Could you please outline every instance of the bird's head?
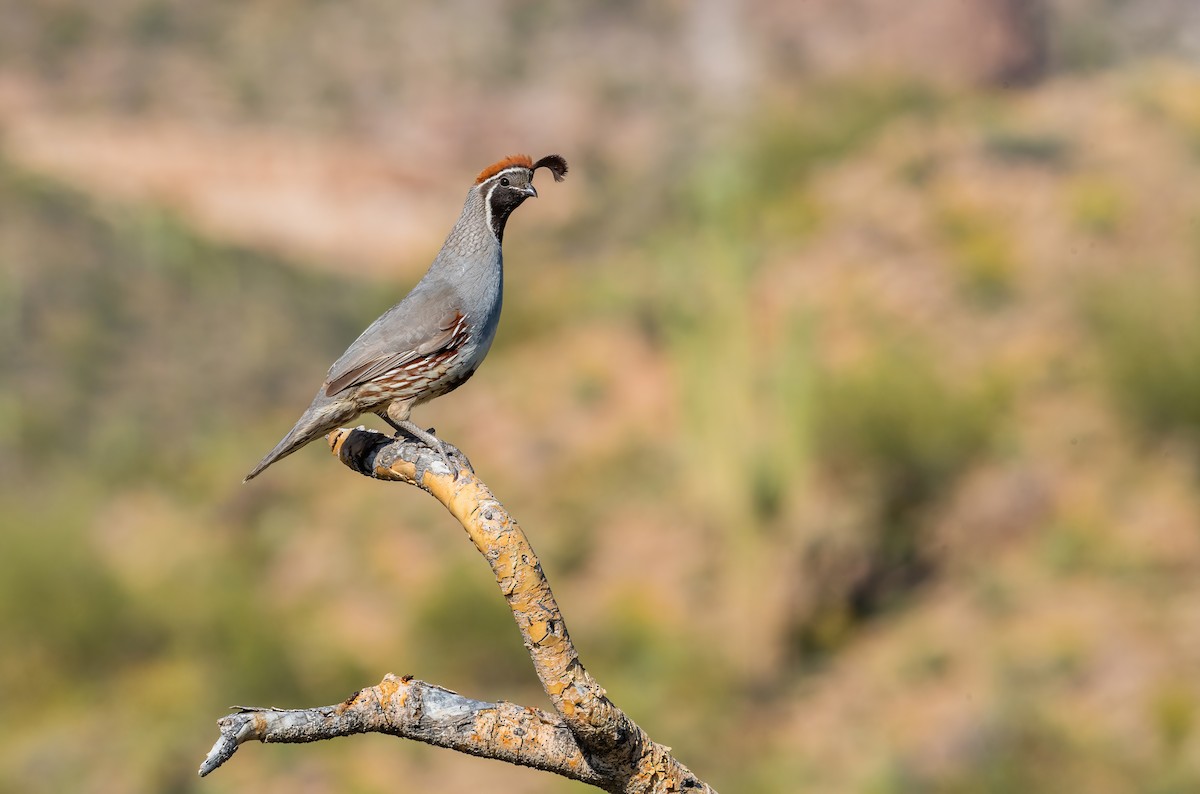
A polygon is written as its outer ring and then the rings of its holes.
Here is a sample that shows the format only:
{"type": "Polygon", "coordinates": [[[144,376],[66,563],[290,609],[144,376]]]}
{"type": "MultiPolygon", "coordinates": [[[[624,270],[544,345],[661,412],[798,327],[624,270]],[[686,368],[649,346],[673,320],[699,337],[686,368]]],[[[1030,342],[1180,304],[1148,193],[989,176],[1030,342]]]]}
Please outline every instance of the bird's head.
{"type": "Polygon", "coordinates": [[[535,171],[544,167],[551,171],[555,181],[562,181],[568,169],[565,159],[555,153],[539,159],[536,163],[527,155],[512,155],[493,164],[481,171],[476,180],[475,187],[483,198],[489,227],[499,241],[502,237],[507,218],[525,199],[538,196],[532,182],[535,171]]]}

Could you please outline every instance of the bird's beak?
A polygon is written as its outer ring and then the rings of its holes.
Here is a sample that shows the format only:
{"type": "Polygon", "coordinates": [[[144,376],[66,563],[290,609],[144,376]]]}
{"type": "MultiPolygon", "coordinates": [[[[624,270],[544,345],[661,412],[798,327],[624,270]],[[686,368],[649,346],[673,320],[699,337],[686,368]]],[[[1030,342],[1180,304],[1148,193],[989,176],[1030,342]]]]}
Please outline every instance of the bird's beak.
{"type": "Polygon", "coordinates": [[[536,198],[538,195],[536,190],[532,184],[530,184],[525,188],[524,192],[527,197],[532,197],[536,198]]]}

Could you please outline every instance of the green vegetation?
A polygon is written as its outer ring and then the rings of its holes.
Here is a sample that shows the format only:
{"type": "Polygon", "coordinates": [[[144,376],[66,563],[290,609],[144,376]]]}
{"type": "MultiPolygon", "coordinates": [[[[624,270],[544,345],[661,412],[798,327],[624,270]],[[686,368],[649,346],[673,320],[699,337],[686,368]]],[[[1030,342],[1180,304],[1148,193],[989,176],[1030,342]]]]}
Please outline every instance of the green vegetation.
{"type": "Polygon", "coordinates": [[[1076,223],[1084,230],[1101,237],[1109,237],[1116,233],[1129,214],[1127,202],[1119,189],[1114,185],[1094,180],[1084,180],[1075,186],[1070,199],[1071,211],[1076,223]]]}
{"type": "Polygon", "coordinates": [[[1086,301],[1087,313],[1095,332],[1109,394],[1122,413],[1142,435],[1151,440],[1174,439],[1188,443],[1196,452],[1200,463],[1200,293],[1193,284],[1180,285],[1157,279],[1123,277],[1115,283],[1098,288],[1086,301]]]}
{"type": "Polygon", "coordinates": [[[884,535],[879,542],[884,557],[905,558],[913,553],[913,539],[905,536],[918,513],[952,485],[954,475],[964,472],[983,454],[1005,420],[1002,392],[995,385],[955,385],[937,371],[928,352],[923,355],[910,345],[883,348],[871,359],[846,372],[827,372],[818,377],[814,423],[817,449],[831,476],[876,503],[874,510],[884,535]],[[888,538],[889,529],[900,533],[888,538]]]}
{"type": "Polygon", "coordinates": [[[996,307],[1007,303],[1013,299],[1017,280],[1017,259],[1012,247],[1012,238],[990,214],[957,205],[944,207],[939,213],[937,220],[940,234],[948,249],[961,289],[968,298],[984,307],[996,307]]]}

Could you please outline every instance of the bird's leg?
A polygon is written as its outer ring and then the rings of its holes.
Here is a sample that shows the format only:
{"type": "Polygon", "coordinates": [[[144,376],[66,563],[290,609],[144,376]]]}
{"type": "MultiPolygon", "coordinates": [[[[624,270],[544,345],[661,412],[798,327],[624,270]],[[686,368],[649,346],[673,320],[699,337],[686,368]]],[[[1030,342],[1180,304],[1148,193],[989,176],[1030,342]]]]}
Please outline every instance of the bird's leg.
{"type": "Polygon", "coordinates": [[[385,411],[380,411],[377,415],[396,431],[394,436],[398,437],[402,435],[405,431],[400,424],[390,418],[385,411]]]}
{"type": "MultiPolygon", "coordinates": [[[[423,429],[410,420],[397,421],[387,416],[383,416],[384,420],[397,431],[398,435],[403,433],[422,442],[438,453],[446,465],[449,472],[457,479],[459,467],[451,461],[449,446],[431,432],[423,429]]],[[[467,469],[473,470],[469,462],[462,456],[467,469]]],[[[418,471],[418,481],[422,478],[423,472],[418,471]]]]}
{"type": "MultiPolygon", "coordinates": [[[[456,480],[460,466],[451,462],[450,452],[453,451],[462,461],[463,466],[473,472],[473,467],[463,454],[434,435],[433,429],[425,430],[410,420],[411,403],[393,401],[377,413],[392,427],[397,431],[397,435],[403,434],[420,441],[438,453],[450,472],[456,480]]],[[[422,480],[423,472],[418,470],[418,481],[422,480]]]]}

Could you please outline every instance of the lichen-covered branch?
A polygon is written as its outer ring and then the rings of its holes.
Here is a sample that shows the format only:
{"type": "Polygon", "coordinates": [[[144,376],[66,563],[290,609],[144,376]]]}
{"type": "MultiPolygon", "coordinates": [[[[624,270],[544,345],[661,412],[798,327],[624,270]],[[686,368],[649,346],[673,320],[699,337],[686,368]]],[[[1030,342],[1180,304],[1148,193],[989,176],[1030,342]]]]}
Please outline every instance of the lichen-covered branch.
{"type": "Polygon", "coordinates": [[[230,758],[242,743],[254,740],[266,743],[303,743],[362,733],[383,733],[555,773],[571,779],[603,787],[604,780],[592,768],[560,716],[506,702],[493,703],[474,700],[421,681],[388,674],[379,685],[358,691],[343,703],[331,706],[292,710],[241,707],[219,721],[220,736],[198,771],[204,777],[230,758]]]}
{"type": "Polygon", "coordinates": [[[332,450],[349,468],[376,479],[405,482],[418,486],[438,499],[460,523],[488,562],[513,615],[536,672],[557,713],[552,715],[510,704],[494,704],[470,700],[426,684],[387,677],[378,687],[362,691],[341,706],[294,711],[266,709],[243,710],[220,721],[222,734],[200,771],[206,775],[230,757],[240,743],[248,740],[305,742],[370,731],[384,732],[474,754],[554,772],[617,794],[714,791],[614,705],[580,662],[546,577],[524,532],[456,450],[451,459],[463,463],[456,472],[449,471],[442,455],[420,443],[361,429],[340,429],[328,436],[332,450]],[[414,702],[414,686],[422,688],[418,702],[425,703],[433,691],[445,720],[431,719],[427,705],[410,714],[406,709],[414,702]],[[475,722],[482,719],[488,731],[476,730],[475,722]]]}
{"type": "Polygon", "coordinates": [[[521,528],[483,482],[466,467],[455,474],[449,472],[439,456],[421,444],[361,429],[336,431],[328,437],[333,451],[350,468],[378,479],[402,481],[417,485],[435,497],[458,519],[481,554],[487,559],[517,624],[537,674],[553,704],[601,774],[619,785],[608,790],[639,793],[709,789],[670,754],[669,749],[652,741],[644,731],[606,697],[605,692],[580,662],[553,594],[534,551],[521,528]]]}

